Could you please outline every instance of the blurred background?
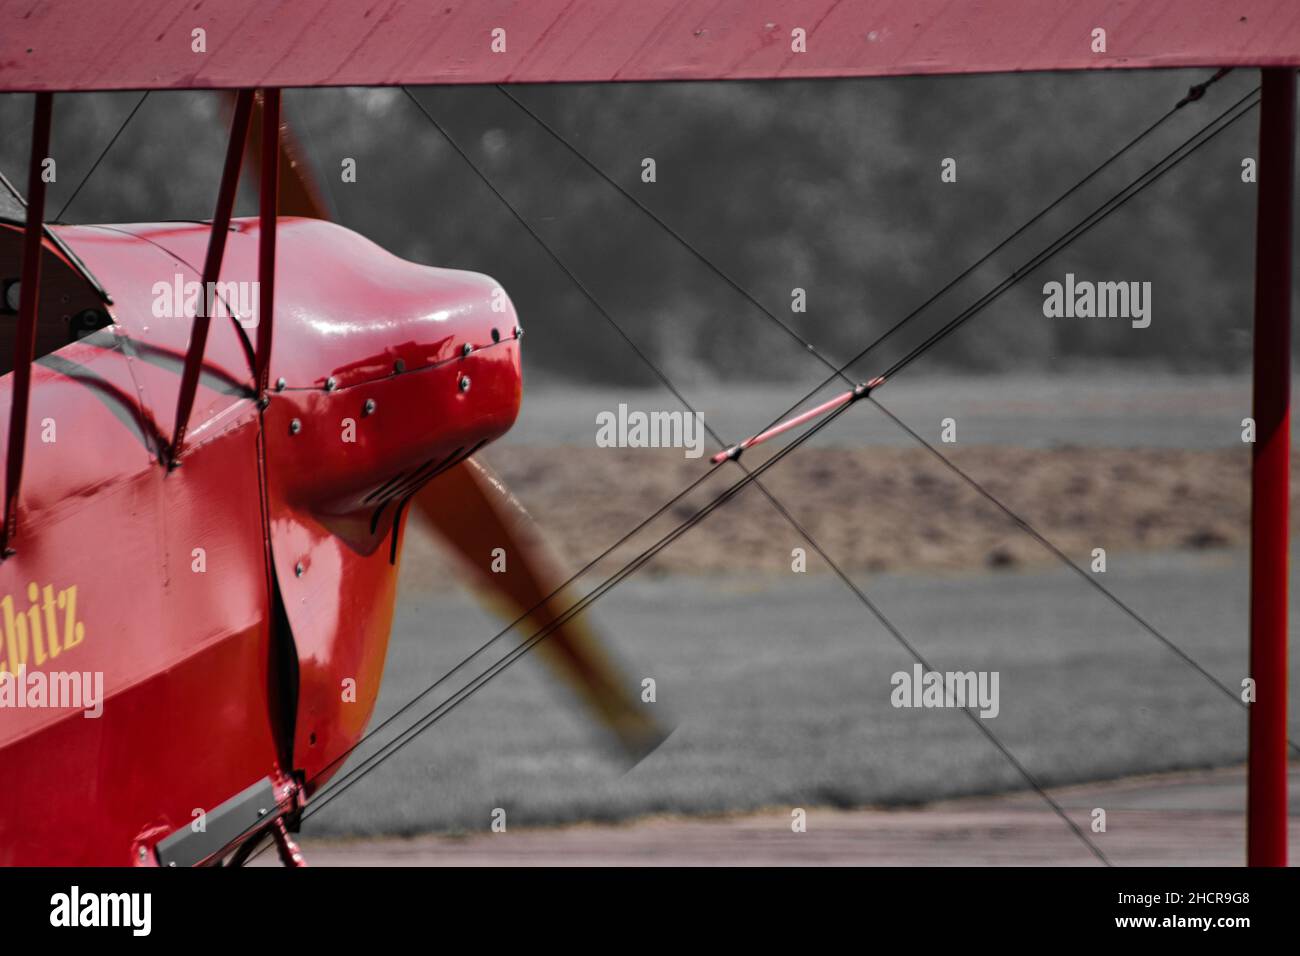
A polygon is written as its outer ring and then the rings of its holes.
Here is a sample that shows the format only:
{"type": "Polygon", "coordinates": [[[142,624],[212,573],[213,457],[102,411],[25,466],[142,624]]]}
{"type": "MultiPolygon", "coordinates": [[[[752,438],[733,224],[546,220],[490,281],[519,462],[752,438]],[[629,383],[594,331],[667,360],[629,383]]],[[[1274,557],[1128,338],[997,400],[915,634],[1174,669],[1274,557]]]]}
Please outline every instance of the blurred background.
{"type": "MultiPolygon", "coordinates": [[[[1256,186],[1242,181],[1242,160],[1257,155],[1253,112],[1038,270],[877,393],[880,403],[1083,567],[1106,548],[1105,587],[1232,689],[1246,676],[1249,458],[1240,423],[1248,414],[1256,186]],[[1042,284],[1069,273],[1093,281],[1151,282],[1153,322],[1044,318],[1042,284]],[[940,442],[943,419],[955,420],[956,443],[940,442]]],[[[808,543],[751,487],[589,611],[635,685],[656,680],[656,710],[677,732],[634,769],[620,762],[544,668],[530,661],[513,668],[308,823],[308,837],[486,832],[497,807],[522,826],[786,807],[895,806],[1024,788],[1024,780],[959,714],[892,708],[890,675],[912,660],[810,548],[806,574],[791,571],[792,550],[808,543]]],[[[843,363],[1171,108],[1209,70],[800,82],[514,87],[512,93],[834,363],[843,363]],[[806,290],[807,312],[791,312],[792,289],[806,290]],[[944,159],[956,159],[956,183],[940,181],[944,159]],[[642,182],[642,159],[655,159],[656,182],[642,182]]],[[[879,410],[862,402],[764,477],[764,483],[904,634],[941,669],[1000,671],[1002,712],[989,726],[1046,786],[1238,763],[1245,758],[1245,710],[1054,557],[879,410]]],[[[708,468],[677,450],[596,448],[596,414],[619,407],[672,411],[681,405],[398,90],[286,91],[286,114],[339,222],[412,261],[491,273],[510,292],[525,326],[525,408],[512,433],[481,456],[504,475],[570,569],[590,561],[708,468]]],[[[828,377],[826,368],[492,87],[413,92],[725,442],[762,428],[828,377]]],[[[214,93],[153,93],[61,218],[68,223],[209,218],[226,135],[226,103],[214,93]]],[[[415,527],[409,537],[379,721],[499,630],[431,537],[415,527]]],[[[854,380],[869,379],[1251,89],[1256,73],[1233,72],[851,370],[854,380]]],[[[136,93],[60,96],[53,139],[59,173],[48,207],[58,211],[140,98],[136,93]]],[[[727,470],[584,576],[587,591],[737,477],[727,470]]],[[[31,98],[0,97],[0,172],[24,182],[31,98]]],[[[1187,795],[1148,799],[1145,810],[1162,814],[1187,795]]],[[[246,182],[239,213],[255,214],[255,196],[246,182]]],[[[1176,837],[1194,859],[1198,835],[1176,837]]],[[[1122,857],[1123,828],[1106,845],[1122,857]]]]}
{"type": "MultiPolygon", "coordinates": [[[[846,358],[1161,115],[1209,72],[1172,71],[1109,75],[1048,74],[803,82],[516,87],[517,97],[828,355],[846,358]],[[807,313],[791,314],[791,288],[808,290],[807,313]],[[940,163],[956,159],[957,183],[940,183],[940,163]],[[657,183],[641,183],[642,159],[656,159],[657,183]]],[[[1044,277],[1030,277],[981,320],[979,332],[955,337],[932,360],[960,371],[1045,370],[1085,360],[1142,361],[1151,369],[1240,370],[1248,357],[1254,188],[1241,181],[1241,160],[1255,154],[1255,121],[1239,123],[1072,248],[1060,264],[1081,276],[1152,281],[1158,319],[1140,336],[1117,323],[1036,322],[1044,277]]],[[[409,260],[488,272],[501,280],[529,321],[529,372],[585,381],[652,382],[647,370],[627,361],[626,348],[398,89],[288,90],[285,113],[315,167],[337,220],[409,260]],[[343,160],[356,160],[356,183],[342,182],[343,160]]],[[[799,374],[802,361],[785,338],[493,87],[421,90],[422,101],[565,260],[676,381],[765,381],[799,374]]],[[[71,223],[211,217],[227,129],[227,104],[217,93],[153,92],[63,217],[71,223]]],[[[58,212],[140,96],[129,92],[61,97],[53,140],[60,178],[50,191],[50,210],[58,212]]],[[[1183,110],[1053,223],[1064,229],[1256,84],[1255,74],[1242,70],[1217,84],[1208,98],[1183,110]]],[[[0,169],[22,186],[30,124],[29,97],[9,96],[0,101],[0,169]]],[[[1052,230],[1009,250],[1004,264],[1018,265],[1052,230]]],[[[246,182],[240,212],[254,215],[256,198],[246,182]]]]}

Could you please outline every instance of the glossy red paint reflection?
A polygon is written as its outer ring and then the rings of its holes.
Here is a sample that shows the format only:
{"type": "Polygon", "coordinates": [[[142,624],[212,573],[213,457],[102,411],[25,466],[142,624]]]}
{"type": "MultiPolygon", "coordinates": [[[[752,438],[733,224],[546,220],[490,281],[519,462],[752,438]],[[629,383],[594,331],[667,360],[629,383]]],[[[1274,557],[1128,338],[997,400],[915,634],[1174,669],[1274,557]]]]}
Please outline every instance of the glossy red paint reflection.
{"type": "MultiPolygon", "coordinates": [[[[517,318],[505,294],[488,277],[406,263],[346,229],[311,219],[279,221],[275,332],[267,403],[260,408],[240,334],[256,335],[227,319],[213,321],[181,467],[169,472],[158,459],[164,436],[171,434],[190,319],[166,313],[167,288],[197,281],[208,234],[204,224],[55,227],[113,297],[112,326],[39,359],[34,367],[19,550],[0,566],[0,660],[24,660],[26,671],[102,673],[103,714],[90,719],[77,710],[0,708],[0,863],[150,864],[157,841],[267,776],[281,789],[296,780],[312,792],[365,731],[378,691],[395,595],[401,514],[410,494],[514,423],[521,395],[517,318]],[[285,614],[277,615],[266,581],[274,573],[285,614]],[[26,650],[19,652],[19,616],[26,620],[26,650]],[[43,627],[38,659],[33,620],[43,627]],[[42,440],[53,420],[58,440],[42,440]]],[[[257,221],[233,222],[220,281],[247,284],[257,277],[257,221]]],[[[0,377],[0,421],[6,420],[13,376],[0,377]]],[[[45,271],[55,277],[70,266],[47,249],[45,271]]]]}

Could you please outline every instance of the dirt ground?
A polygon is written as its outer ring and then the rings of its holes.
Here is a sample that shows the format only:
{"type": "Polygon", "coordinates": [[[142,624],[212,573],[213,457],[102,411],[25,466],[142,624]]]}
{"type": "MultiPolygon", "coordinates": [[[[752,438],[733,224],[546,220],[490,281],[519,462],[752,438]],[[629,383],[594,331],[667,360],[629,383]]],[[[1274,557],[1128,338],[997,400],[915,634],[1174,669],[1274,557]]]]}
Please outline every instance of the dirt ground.
{"type": "MultiPolygon", "coordinates": [[[[952,461],[1079,563],[1090,563],[1093,551],[1191,551],[1242,546],[1249,538],[1249,450],[1242,449],[1023,448],[983,445],[942,449],[952,461]]],[[[924,449],[876,447],[804,449],[774,466],[761,480],[846,571],[969,570],[1045,565],[1055,560],[1040,545],[924,449]]],[[[484,455],[543,527],[549,540],[571,567],[585,563],[708,469],[707,459],[685,460],[680,450],[496,447],[484,455]]],[[[791,549],[805,543],[757,489],[750,487],[657,557],[647,570],[662,573],[790,571],[791,549]]],[[[694,512],[741,475],[729,464],[614,556],[626,560],[694,512]]],[[[810,551],[807,570],[818,571],[821,563],[810,551]]],[[[752,469],[764,460],[757,455],[744,461],[752,469]]]]}
{"type": "MultiPolygon", "coordinates": [[[[847,810],[808,808],[806,832],[793,833],[789,806],[752,813],[693,818],[661,816],[621,824],[509,829],[503,833],[368,840],[303,840],[304,855],[315,866],[623,866],[796,865],[957,866],[1095,866],[1101,863],[1037,797],[1024,793],[946,801],[913,808],[847,810]]],[[[1088,784],[1056,791],[1055,797],[1073,822],[1086,832],[1111,864],[1125,866],[1240,866],[1245,858],[1245,774],[1241,767],[1211,771],[1157,775],[1088,784]],[[1106,810],[1106,832],[1091,831],[1097,806],[1106,810]]],[[[1300,818],[1293,800],[1290,821],[1291,841],[1300,840],[1300,818]]],[[[263,852],[254,865],[278,866],[274,852],[263,852]]],[[[1291,769],[1291,791],[1295,794],[1299,771],[1291,769]]]]}

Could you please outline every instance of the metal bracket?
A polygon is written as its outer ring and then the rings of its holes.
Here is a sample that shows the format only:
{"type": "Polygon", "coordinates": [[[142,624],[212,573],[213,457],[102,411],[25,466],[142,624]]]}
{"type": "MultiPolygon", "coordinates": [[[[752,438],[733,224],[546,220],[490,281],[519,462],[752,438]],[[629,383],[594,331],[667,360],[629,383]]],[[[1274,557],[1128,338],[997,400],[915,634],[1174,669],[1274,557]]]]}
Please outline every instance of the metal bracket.
{"type": "Polygon", "coordinates": [[[274,784],[269,776],[254,784],[206,814],[203,831],[197,832],[188,824],[171,833],[156,845],[155,851],[160,867],[192,867],[215,855],[244,835],[251,836],[260,823],[270,823],[279,818],[281,811],[274,784]]]}

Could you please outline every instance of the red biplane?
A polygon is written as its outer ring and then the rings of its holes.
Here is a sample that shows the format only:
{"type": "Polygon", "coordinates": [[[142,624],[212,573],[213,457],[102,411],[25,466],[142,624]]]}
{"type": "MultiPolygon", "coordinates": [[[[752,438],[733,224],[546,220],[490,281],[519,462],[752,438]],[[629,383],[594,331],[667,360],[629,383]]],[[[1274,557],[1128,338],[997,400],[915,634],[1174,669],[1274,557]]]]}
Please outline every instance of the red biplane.
{"type": "MultiPolygon", "coordinates": [[[[484,579],[539,624],[558,621],[546,598],[556,580],[512,497],[472,456],[513,424],[521,402],[521,326],[505,293],[487,276],[405,263],[327,218],[279,117],[280,88],[297,86],[815,77],[1187,66],[1266,68],[1261,159],[1252,666],[1261,700],[1251,712],[1251,861],[1276,864],[1285,854],[1285,607],[1289,278],[1294,75],[1300,60],[1300,13],[1281,0],[1169,4],[1017,0],[991,6],[931,0],[871,4],[730,0],[701,7],[675,0],[388,3],[378,7],[329,3],[24,2],[0,0],[0,92],[36,93],[27,191],[0,190],[1,412],[6,425],[4,553],[0,571],[0,668],[13,701],[0,712],[0,863],[189,865],[241,858],[270,833],[289,862],[300,859],[289,835],[302,808],[363,736],[378,692],[392,614],[405,515],[413,502],[482,571],[494,546],[514,549],[511,573],[484,579]],[[43,222],[54,93],[107,89],[219,89],[237,92],[213,222],[55,226],[43,222]],[[260,216],[231,218],[242,164],[259,182],[260,216]],[[97,717],[46,705],[76,690],[97,717]]],[[[549,643],[556,661],[628,747],[641,752],[661,737],[587,633],[567,620],[549,643]]]]}

